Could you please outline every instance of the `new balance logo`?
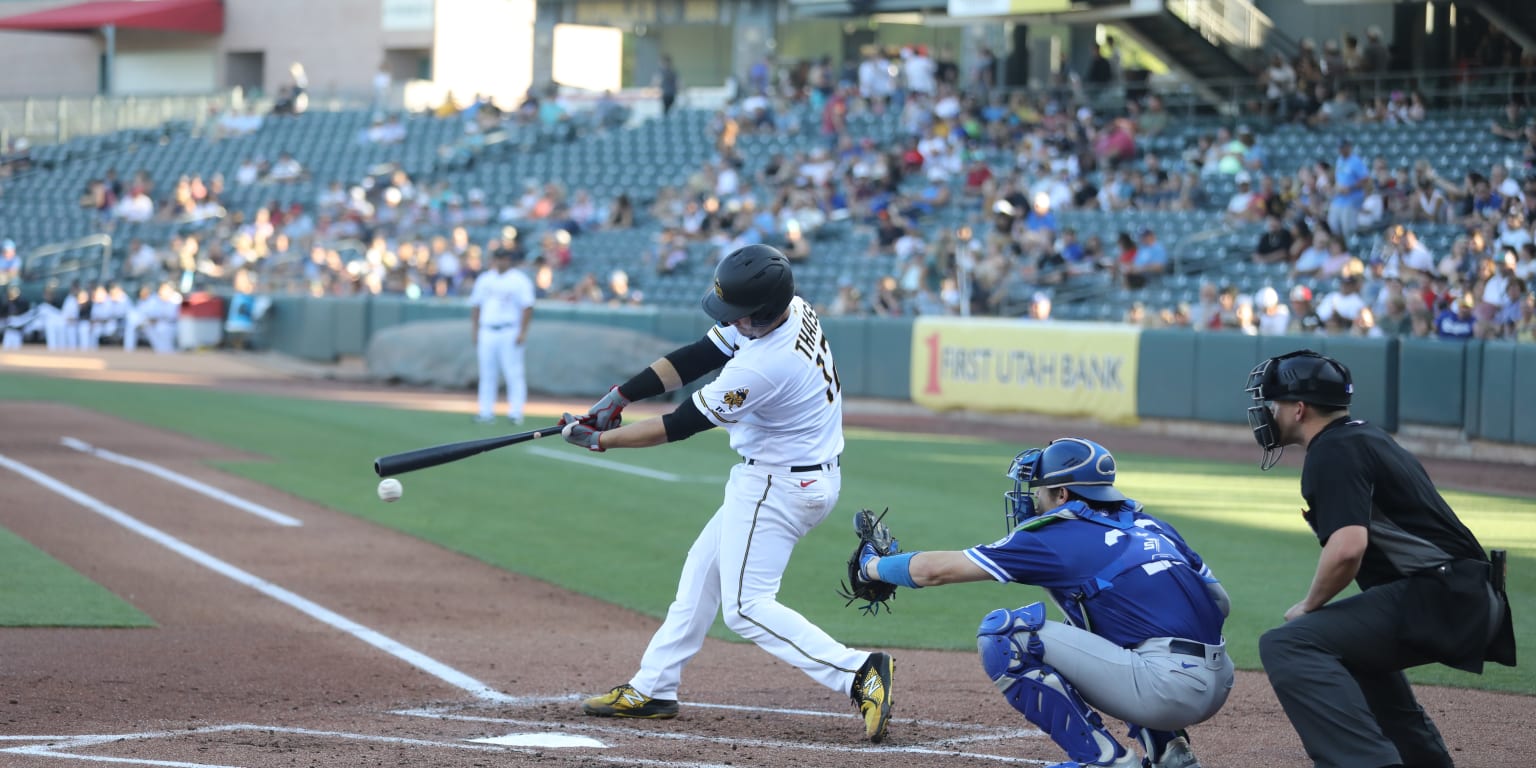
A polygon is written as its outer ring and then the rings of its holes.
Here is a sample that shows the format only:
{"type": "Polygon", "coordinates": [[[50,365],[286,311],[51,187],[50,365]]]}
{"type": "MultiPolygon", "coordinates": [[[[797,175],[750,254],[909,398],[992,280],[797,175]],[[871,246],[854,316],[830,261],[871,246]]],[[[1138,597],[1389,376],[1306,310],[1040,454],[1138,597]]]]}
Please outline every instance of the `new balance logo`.
{"type": "Polygon", "coordinates": [[[815,483],[817,481],[814,479],[810,480],[800,481],[800,487],[805,488],[815,483]]]}
{"type": "Polygon", "coordinates": [[[632,689],[621,695],[625,703],[631,706],[639,706],[645,704],[645,697],[632,689]]]}

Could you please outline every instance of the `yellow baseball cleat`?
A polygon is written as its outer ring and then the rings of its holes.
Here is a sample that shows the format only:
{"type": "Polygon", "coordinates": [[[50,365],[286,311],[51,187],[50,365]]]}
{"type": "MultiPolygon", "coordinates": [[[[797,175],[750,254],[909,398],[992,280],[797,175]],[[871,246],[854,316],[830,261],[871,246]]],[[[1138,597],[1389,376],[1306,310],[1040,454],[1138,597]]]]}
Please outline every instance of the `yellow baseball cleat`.
{"type": "Polygon", "coordinates": [[[583,703],[583,711],[588,715],[600,717],[617,717],[655,719],[672,719],[678,715],[679,705],[677,700],[667,700],[653,699],[640,693],[629,684],[624,684],[611,689],[608,693],[588,698],[583,703]]]}
{"type": "Polygon", "coordinates": [[[876,652],[871,654],[855,676],[851,696],[852,700],[859,708],[865,722],[866,736],[872,743],[878,743],[885,738],[892,705],[892,693],[893,659],[885,653],[876,652]]]}

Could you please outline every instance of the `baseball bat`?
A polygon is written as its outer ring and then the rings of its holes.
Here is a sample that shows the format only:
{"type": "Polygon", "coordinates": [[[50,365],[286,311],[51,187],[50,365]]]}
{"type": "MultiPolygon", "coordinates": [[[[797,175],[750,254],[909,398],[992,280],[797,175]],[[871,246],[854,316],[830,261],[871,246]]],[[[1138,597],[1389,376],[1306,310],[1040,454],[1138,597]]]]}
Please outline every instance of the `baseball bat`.
{"type": "Polygon", "coordinates": [[[556,425],[524,432],[474,440],[444,444],[375,458],[374,469],[377,476],[388,477],[453,462],[493,450],[561,433],[563,427],[556,425]]]}

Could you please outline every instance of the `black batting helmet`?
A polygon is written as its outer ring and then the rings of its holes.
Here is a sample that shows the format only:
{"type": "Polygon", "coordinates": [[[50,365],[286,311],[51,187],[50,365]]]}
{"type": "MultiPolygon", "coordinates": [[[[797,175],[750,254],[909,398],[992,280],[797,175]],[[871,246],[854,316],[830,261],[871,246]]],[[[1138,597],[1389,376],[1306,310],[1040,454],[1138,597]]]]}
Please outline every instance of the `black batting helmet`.
{"type": "Polygon", "coordinates": [[[702,307],[709,316],[721,324],[728,324],[749,317],[754,325],[768,325],[778,318],[788,307],[795,294],[795,286],[789,260],[778,250],[770,246],[758,244],[744,247],[729,254],[716,266],[712,288],[703,296],[702,307]]]}

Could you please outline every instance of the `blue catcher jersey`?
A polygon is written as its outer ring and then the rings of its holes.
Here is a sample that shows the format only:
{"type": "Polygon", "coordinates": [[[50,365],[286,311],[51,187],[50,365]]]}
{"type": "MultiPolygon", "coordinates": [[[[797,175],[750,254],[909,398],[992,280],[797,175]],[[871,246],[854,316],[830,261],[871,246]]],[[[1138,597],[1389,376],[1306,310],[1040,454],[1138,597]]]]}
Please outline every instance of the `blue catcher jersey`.
{"type": "Polygon", "coordinates": [[[965,555],[999,581],[1044,586],[1072,623],[1129,649],[1151,638],[1176,637],[1212,644],[1220,643],[1223,616],[1204,584],[1215,580],[1207,566],[1170,525],[1143,513],[1139,503],[1127,500],[1116,513],[1106,515],[1092,511],[1078,500],[1026,521],[998,542],[965,550],[965,555]]]}

